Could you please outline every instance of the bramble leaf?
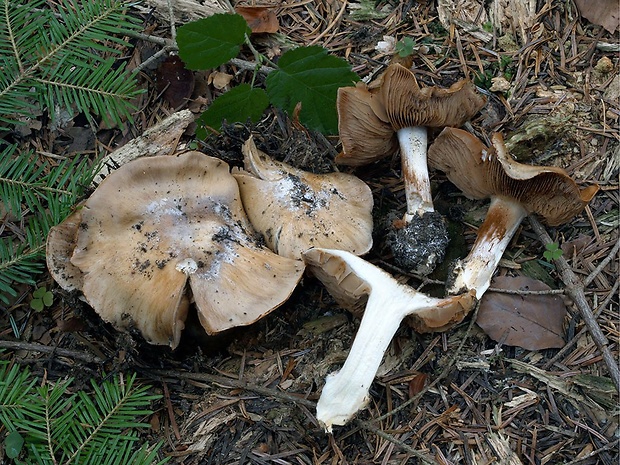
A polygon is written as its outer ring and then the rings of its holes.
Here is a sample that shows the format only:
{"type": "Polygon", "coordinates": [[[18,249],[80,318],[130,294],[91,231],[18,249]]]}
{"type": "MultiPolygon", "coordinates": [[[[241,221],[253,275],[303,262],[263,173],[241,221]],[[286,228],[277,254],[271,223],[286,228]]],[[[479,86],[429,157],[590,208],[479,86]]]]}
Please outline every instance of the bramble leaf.
{"type": "Polygon", "coordinates": [[[253,122],[257,122],[269,104],[267,95],[263,89],[253,88],[248,84],[240,84],[220,96],[214,100],[206,111],[201,116],[197,122],[203,127],[197,130],[197,134],[200,139],[206,137],[206,133],[205,129],[219,130],[224,120],[229,123],[238,122],[246,122],[248,118],[253,122]]]}
{"type": "Polygon", "coordinates": [[[300,121],[309,128],[328,134],[336,134],[338,130],[336,103],[337,91],[339,87],[349,86],[360,79],[345,60],[328,54],[327,50],[319,46],[297,48],[284,53],[278,63],[279,69],[272,72],[266,77],[266,89],[271,103],[283,109],[292,114],[297,103],[301,102],[300,121]]]}
{"type": "Polygon", "coordinates": [[[245,42],[245,37],[250,35],[251,31],[243,17],[237,14],[221,13],[183,25],[177,31],[177,42],[179,49],[179,55],[188,69],[199,70],[213,68],[225,63],[231,59],[236,57],[239,52],[241,44],[245,42]]]}

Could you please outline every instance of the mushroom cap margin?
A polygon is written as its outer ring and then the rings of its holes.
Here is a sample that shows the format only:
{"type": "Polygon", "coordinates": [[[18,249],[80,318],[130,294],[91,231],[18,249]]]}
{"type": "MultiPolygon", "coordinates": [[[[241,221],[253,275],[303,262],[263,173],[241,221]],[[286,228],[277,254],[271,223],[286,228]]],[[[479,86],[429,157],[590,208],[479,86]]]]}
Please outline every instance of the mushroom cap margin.
{"type": "Polygon", "coordinates": [[[581,212],[600,188],[595,185],[580,189],[572,178],[561,168],[555,167],[526,165],[513,160],[506,151],[502,136],[498,132],[492,136],[493,147],[487,147],[476,137],[464,130],[453,128],[445,128],[430,146],[428,154],[429,166],[445,172],[449,180],[471,198],[480,199],[492,196],[501,196],[520,203],[530,213],[537,213],[548,226],[557,226],[568,221],[581,212]]]}

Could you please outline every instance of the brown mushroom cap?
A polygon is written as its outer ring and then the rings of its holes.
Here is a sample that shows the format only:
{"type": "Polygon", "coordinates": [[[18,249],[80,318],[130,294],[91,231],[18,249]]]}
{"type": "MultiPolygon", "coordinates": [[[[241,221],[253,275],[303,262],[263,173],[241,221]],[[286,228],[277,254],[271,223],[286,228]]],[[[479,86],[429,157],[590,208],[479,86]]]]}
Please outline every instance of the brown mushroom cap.
{"type": "Polygon", "coordinates": [[[243,145],[246,172],[235,172],[243,204],[248,217],[256,230],[262,233],[268,246],[275,252],[288,258],[301,259],[302,253],[313,247],[337,248],[359,255],[366,253],[372,246],[372,213],[373,199],[371,190],[365,183],[355,176],[343,173],[312,174],[272,159],[257,148],[251,138],[243,145]]]}
{"type": "Polygon", "coordinates": [[[51,228],[47,238],[46,247],[46,256],[47,266],[53,278],[64,289],[68,291],[81,290],[83,285],[83,274],[81,270],[72,263],[70,259],[76,244],[79,227],[81,223],[81,206],[78,206],[76,210],[72,213],[61,223],[51,228]]]}
{"type": "Polygon", "coordinates": [[[378,96],[373,96],[363,82],[358,82],[356,87],[343,87],[338,89],[337,105],[338,113],[339,133],[343,151],[336,158],[336,163],[355,166],[367,164],[391,155],[397,151],[399,146],[394,130],[390,124],[380,119],[373,110],[373,100],[378,96]]]}
{"type": "Polygon", "coordinates": [[[237,185],[225,162],[197,152],[191,152],[177,157],[150,157],[130,162],[108,176],[84,204],[77,242],[71,261],[83,274],[82,290],[86,299],[103,318],[120,328],[136,327],[150,343],[177,345],[183,328],[189,301],[186,288],[188,280],[201,322],[209,335],[236,326],[250,324],[279,305],[288,298],[303,273],[303,263],[276,255],[258,244],[252,228],[244,214],[237,185]]]}
{"type": "Polygon", "coordinates": [[[556,226],[566,222],[581,212],[599,189],[596,185],[581,190],[563,169],[556,167],[534,166],[522,164],[515,161],[507,154],[502,137],[499,133],[492,135],[493,147],[487,147],[474,136],[463,130],[446,127],[430,146],[428,156],[429,166],[445,172],[449,180],[457,186],[467,197],[479,199],[494,196],[501,196],[512,199],[520,203],[528,213],[537,213],[549,226],[556,226]]]}
{"type": "MultiPolygon", "coordinates": [[[[486,98],[475,91],[475,87],[471,81],[465,79],[457,82],[447,89],[432,87],[420,88],[413,72],[399,64],[391,64],[378,80],[371,85],[371,90],[377,87],[387,119],[395,130],[406,127],[421,126],[431,127],[460,126],[473,117],[486,104],[486,98]]],[[[381,117],[375,105],[376,114],[381,117]]]]}

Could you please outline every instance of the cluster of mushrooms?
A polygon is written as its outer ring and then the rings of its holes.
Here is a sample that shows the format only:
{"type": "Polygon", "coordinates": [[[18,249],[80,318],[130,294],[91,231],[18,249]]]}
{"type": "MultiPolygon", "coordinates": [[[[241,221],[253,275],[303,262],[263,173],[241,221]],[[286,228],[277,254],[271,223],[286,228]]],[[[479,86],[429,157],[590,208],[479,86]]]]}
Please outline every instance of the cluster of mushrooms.
{"type": "Polygon", "coordinates": [[[77,290],[104,319],[120,329],[137,328],[149,343],[177,347],[190,305],[194,305],[204,329],[209,335],[254,322],[287,301],[306,269],[319,278],[338,303],[362,318],[360,326],[343,368],[328,376],[317,405],[317,418],[327,431],[350,420],[369,400],[369,389],[392,337],[405,317],[418,332],[442,331],[463,320],[486,291],[500,259],[524,216],[535,212],[550,226],[560,225],[579,213],[597,192],[597,185],[581,190],[563,169],[519,164],[508,155],[499,133],[492,136],[492,147],[487,147],[471,133],[453,127],[461,126],[486,104],[470,82],[463,79],[448,89],[420,88],[412,72],[394,63],[376,81],[338,90],[339,128],[343,151],[335,161],[356,167],[393,154],[400,148],[407,212],[390,234],[400,265],[419,274],[427,274],[443,259],[447,238],[443,217],[434,211],[427,167],[440,170],[470,199],[490,199],[490,207],[469,255],[455,266],[444,298],[433,298],[400,283],[391,275],[360,257],[372,249],[372,194],[368,186],[355,176],[343,173],[311,174],[276,161],[257,149],[251,138],[243,145],[244,169],[232,169],[223,161],[194,151],[174,156],[157,156],[133,160],[110,174],[84,203],[50,233],[47,244],[48,267],[55,280],[66,290],[77,290]],[[427,127],[444,128],[427,150],[427,127]]]}

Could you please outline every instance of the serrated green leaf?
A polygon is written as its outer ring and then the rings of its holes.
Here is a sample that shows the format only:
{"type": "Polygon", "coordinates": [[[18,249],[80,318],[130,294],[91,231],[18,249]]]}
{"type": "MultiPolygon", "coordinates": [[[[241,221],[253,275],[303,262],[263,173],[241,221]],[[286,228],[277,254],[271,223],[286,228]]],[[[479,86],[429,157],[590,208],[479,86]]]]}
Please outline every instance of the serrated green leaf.
{"type": "MultiPolygon", "coordinates": [[[[253,122],[257,122],[269,104],[267,95],[263,89],[253,88],[248,84],[241,84],[215,99],[199,119],[199,123],[206,127],[215,130],[219,130],[224,120],[229,123],[238,122],[246,122],[248,118],[253,122]]],[[[198,132],[199,137],[203,136],[198,132]]]]}
{"type": "Polygon", "coordinates": [[[177,42],[179,49],[179,55],[188,69],[196,70],[213,68],[225,63],[239,54],[240,45],[244,43],[246,35],[250,35],[251,31],[243,17],[237,14],[222,13],[192,22],[180,27],[177,31],[177,42]]]}
{"type": "Polygon", "coordinates": [[[327,50],[319,46],[311,46],[298,48],[284,53],[278,63],[279,69],[272,72],[266,77],[266,89],[271,103],[291,113],[297,104],[301,101],[300,121],[309,128],[328,134],[336,134],[338,130],[336,103],[337,91],[339,87],[349,86],[360,79],[345,60],[328,54],[327,50]]]}

